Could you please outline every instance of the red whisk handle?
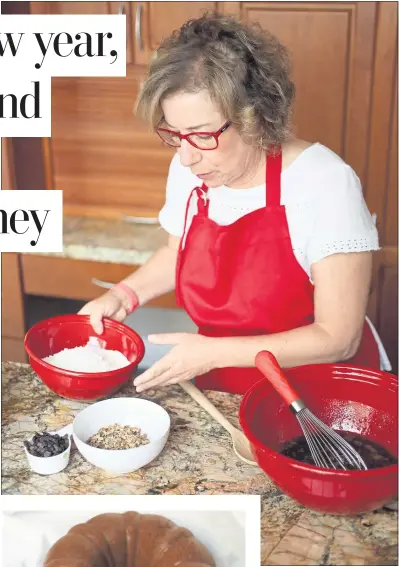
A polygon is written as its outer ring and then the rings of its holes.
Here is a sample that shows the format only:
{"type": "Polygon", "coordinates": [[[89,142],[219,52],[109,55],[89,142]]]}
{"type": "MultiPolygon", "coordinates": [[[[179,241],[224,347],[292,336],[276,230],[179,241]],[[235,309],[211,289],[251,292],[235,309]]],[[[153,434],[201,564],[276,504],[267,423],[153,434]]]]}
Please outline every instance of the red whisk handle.
{"type": "Polygon", "coordinates": [[[301,399],[293,387],[288,382],[282,370],[273,354],[267,351],[260,351],[255,358],[255,365],[267,379],[288,405],[289,405],[301,399]]]}

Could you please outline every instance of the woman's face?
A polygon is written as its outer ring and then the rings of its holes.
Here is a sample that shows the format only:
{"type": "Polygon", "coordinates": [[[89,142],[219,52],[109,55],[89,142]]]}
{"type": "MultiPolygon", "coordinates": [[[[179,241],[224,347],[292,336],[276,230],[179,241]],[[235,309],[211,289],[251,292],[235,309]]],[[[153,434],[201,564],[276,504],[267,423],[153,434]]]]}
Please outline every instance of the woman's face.
{"type": "MultiPolygon", "coordinates": [[[[186,140],[182,140],[181,147],[177,148],[182,165],[190,168],[193,173],[201,178],[208,187],[217,187],[221,185],[241,187],[249,180],[248,173],[251,178],[251,170],[256,162],[256,150],[245,144],[233,126],[229,126],[220,136],[218,140],[219,144],[215,150],[200,150],[194,147],[186,140]]],[[[210,98],[206,90],[196,93],[188,93],[182,92],[176,93],[164,99],[162,106],[166,128],[184,134],[192,132],[217,132],[230,118],[222,115],[210,98]]],[[[256,173],[252,170],[252,176],[256,173]]]]}

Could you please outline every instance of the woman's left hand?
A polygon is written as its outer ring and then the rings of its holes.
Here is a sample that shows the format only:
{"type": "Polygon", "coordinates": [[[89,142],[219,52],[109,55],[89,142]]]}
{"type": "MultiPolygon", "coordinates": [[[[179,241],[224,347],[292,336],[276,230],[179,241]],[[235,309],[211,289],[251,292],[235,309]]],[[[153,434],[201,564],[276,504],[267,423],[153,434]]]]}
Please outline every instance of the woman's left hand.
{"type": "Polygon", "coordinates": [[[137,392],[142,392],[150,388],[163,386],[189,380],[199,375],[203,374],[216,367],[215,362],[216,354],[215,339],[196,334],[188,333],[169,333],[165,334],[149,335],[148,338],[151,343],[155,344],[176,345],[164,357],[159,360],[150,368],[134,380],[137,392]]]}

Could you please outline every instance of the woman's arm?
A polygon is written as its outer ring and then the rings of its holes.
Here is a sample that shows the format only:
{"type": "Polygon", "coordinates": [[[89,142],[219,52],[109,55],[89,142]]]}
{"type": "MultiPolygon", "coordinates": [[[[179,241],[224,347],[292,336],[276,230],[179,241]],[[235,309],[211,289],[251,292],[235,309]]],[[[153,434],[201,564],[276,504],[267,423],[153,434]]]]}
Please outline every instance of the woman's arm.
{"type": "MultiPolygon", "coordinates": [[[[180,238],[170,236],[167,245],[162,247],[142,266],[122,282],[131,287],[138,299],[138,303],[142,305],[154,298],[174,289],[175,285],[175,274],[180,238]]],[[[102,334],[104,329],[102,320],[105,316],[122,322],[133,308],[127,292],[122,286],[115,286],[99,297],[85,304],[78,314],[89,315],[91,324],[96,333],[102,334]]]]}
{"type": "Polygon", "coordinates": [[[307,326],[276,334],[251,337],[215,338],[215,367],[245,367],[254,366],[254,360],[257,353],[262,350],[268,350],[274,354],[282,367],[290,367],[315,363],[328,363],[345,360],[353,356],[356,352],[361,339],[370,287],[372,266],[372,252],[355,253],[337,254],[326,257],[312,266],[312,277],[315,287],[315,322],[307,326]]]}
{"type": "Polygon", "coordinates": [[[371,276],[372,252],[340,254],[326,257],[312,266],[312,278],[315,285],[315,322],[310,325],[281,333],[252,337],[213,338],[187,333],[162,334],[148,337],[151,343],[174,345],[170,352],[157,362],[134,381],[138,392],[151,388],[191,379],[215,368],[232,367],[253,367],[256,355],[260,350],[268,350],[274,354],[282,367],[290,367],[315,363],[325,363],[345,360],[355,354],[360,342],[364,322],[371,276]]]}
{"type": "Polygon", "coordinates": [[[177,259],[180,242],[180,237],[169,235],[168,244],[156,251],[147,262],[123,281],[126,284],[135,292],[139,300],[140,305],[143,305],[152,299],[171,291],[175,288],[175,280],[177,259]]]}

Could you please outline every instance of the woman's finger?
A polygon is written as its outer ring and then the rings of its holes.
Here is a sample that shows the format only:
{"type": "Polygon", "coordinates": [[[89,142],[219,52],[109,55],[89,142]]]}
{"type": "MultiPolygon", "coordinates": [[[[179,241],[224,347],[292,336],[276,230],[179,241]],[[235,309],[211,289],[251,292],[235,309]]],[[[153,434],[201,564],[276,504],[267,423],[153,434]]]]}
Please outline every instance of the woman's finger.
{"type": "Polygon", "coordinates": [[[178,383],[187,381],[191,379],[191,377],[183,377],[182,375],[178,375],[171,378],[168,382],[164,384],[164,386],[169,385],[173,385],[178,384],[178,383]]]}
{"type": "Polygon", "coordinates": [[[89,315],[91,311],[90,307],[90,303],[86,303],[78,312],[78,314],[87,315],[89,315]]]}
{"type": "Polygon", "coordinates": [[[117,321],[123,321],[123,319],[125,319],[127,315],[126,310],[124,307],[121,307],[116,313],[116,314],[111,317],[117,321]]]}
{"type": "Polygon", "coordinates": [[[98,310],[94,310],[90,315],[90,322],[96,334],[100,335],[102,334],[104,329],[102,321],[102,312],[98,310]]]}
{"type": "Polygon", "coordinates": [[[170,369],[170,364],[167,359],[167,357],[163,357],[147,370],[139,376],[134,380],[134,384],[136,387],[143,384],[147,384],[149,381],[153,380],[162,374],[170,369]]]}
{"type": "Polygon", "coordinates": [[[140,393],[146,390],[159,386],[163,386],[167,384],[174,376],[170,369],[158,375],[152,379],[136,387],[136,391],[140,393]]]}

